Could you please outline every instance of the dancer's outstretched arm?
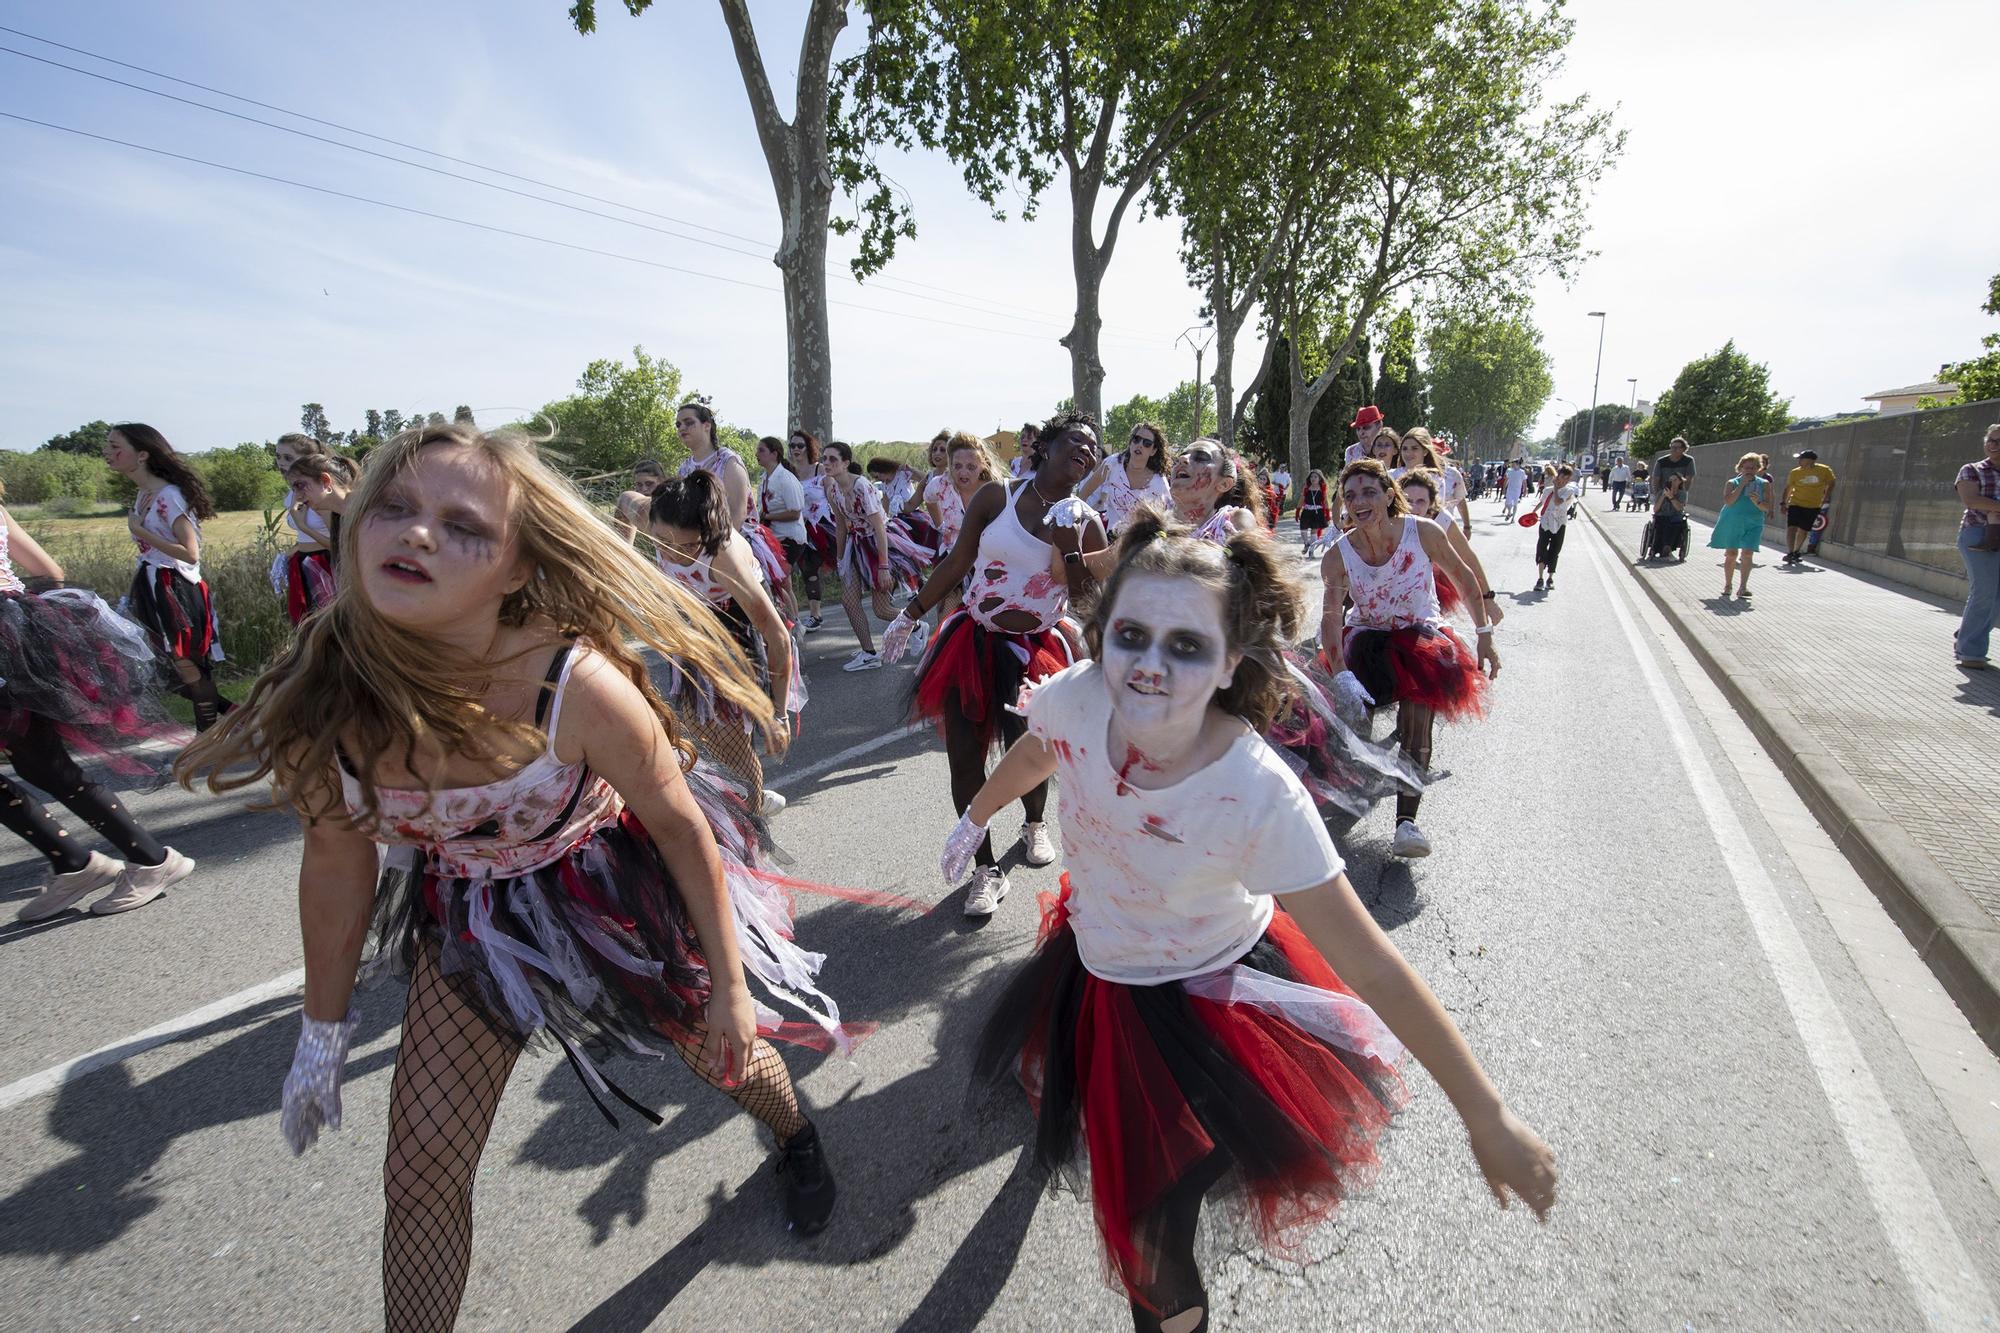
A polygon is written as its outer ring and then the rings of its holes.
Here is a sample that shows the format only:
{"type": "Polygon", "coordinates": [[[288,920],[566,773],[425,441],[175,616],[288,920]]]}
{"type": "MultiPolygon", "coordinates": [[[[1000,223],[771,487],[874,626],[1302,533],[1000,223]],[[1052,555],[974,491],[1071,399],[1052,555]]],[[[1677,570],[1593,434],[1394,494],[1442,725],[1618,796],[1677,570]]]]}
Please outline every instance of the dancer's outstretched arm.
{"type": "Polygon", "coordinates": [[[1285,909],[1349,987],[1372,1008],[1443,1089],[1464,1122],[1474,1155],[1491,1191],[1504,1209],[1510,1190],[1543,1219],[1556,1200],[1555,1156],[1535,1133],[1510,1112],[1463,1037],[1428,986],[1410,966],[1362,905],[1344,874],[1314,888],[1280,897],[1285,909]]]}

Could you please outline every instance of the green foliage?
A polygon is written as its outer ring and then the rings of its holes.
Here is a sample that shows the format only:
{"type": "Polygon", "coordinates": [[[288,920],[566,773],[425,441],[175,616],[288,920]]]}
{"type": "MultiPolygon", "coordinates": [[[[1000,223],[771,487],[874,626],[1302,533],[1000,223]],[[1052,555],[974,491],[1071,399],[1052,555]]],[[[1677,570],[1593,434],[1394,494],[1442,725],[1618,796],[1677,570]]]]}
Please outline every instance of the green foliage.
{"type": "MultiPolygon", "coordinates": [[[[1768,367],[1751,361],[1729,341],[1715,353],[1686,364],[1669,390],[1660,397],[1653,414],[1637,430],[1631,452],[1643,458],[1658,454],[1675,436],[1685,437],[1691,445],[1750,438],[1782,431],[1790,419],[1789,400],[1778,398],[1770,392],[1768,367]]],[[[1622,419],[1625,408],[1616,406],[1617,419],[1622,419]]]]}
{"type": "Polygon", "coordinates": [[[548,447],[578,473],[601,473],[626,469],[642,458],[651,457],[673,466],[686,456],[674,430],[674,416],[682,397],[682,374],[672,363],[652,357],[635,344],[632,365],[613,359],[592,360],[579,377],[574,395],[545,405],[542,413],[553,421],[554,437],[548,447]]]}
{"type": "Polygon", "coordinates": [[[1434,428],[1464,445],[1470,457],[1486,459],[1498,457],[1526,431],[1540,413],[1554,387],[1539,331],[1525,319],[1503,318],[1490,320],[1449,318],[1426,330],[1425,341],[1434,428]]]}
{"type": "Polygon", "coordinates": [[[68,432],[53,436],[42,445],[40,449],[101,457],[111,427],[109,423],[99,419],[80,426],[68,432]]]}
{"type": "Polygon", "coordinates": [[[46,447],[31,453],[0,451],[0,482],[4,482],[6,503],[33,504],[64,500],[85,504],[112,497],[112,472],[99,456],[46,447]]]}
{"type": "Polygon", "coordinates": [[[453,416],[453,423],[460,424],[477,425],[471,408],[467,405],[461,404],[456,407],[453,416]]]}
{"type": "Polygon", "coordinates": [[[1166,405],[1162,400],[1141,394],[1107,410],[1103,427],[1104,450],[1108,455],[1124,448],[1133,428],[1143,420],[1159,424],[1178,445],[1188,439],[1169,417],[1166,405]]]}
{"type": "Polygon", "coordinates": [[[1384,343],[1379,371],[1370,401],[1381,408],[1385,419],[1400,431],[1414,425],[1427,425],[1430,418],[1425,374],[1416,363],[1417,328],[1414,312],[1406,308],[1391,321],[1384,343]]]}
{"type": "MultiPolygon", "coordinates": [[[[1986,349],[1983,355],[1966,361],[1941,366],[1937,374],[1940,381],[1955,384],[1958,388],[1957,398],[1937,404],[1925,403],[1921,406],[1946,405],[1956,402],[1974,402],[2000,398],[2000,331],[1982,337],[1981,346],[1986,349]]],[[[1988,298],[1982,308],[1986,314],[2000,316],[2000,273],[1990,280],[1988,298]]]]}
{"type": "Polygon", "coordinates": [[[272,453],[263,444],[241,443],[230,450],[217,449],[192,457],[207,484],[218,510],[259,510],[277,504],[286,491],[286,481],[274,470],[272,453]]]}
{"type": "MultiPolygon", "coordinates": [[[[1327,389],[1314,405],[1308,425],[1309,465],[1328,471],[1329,475],[1340,466],[1348,445],[1354,438],[1351,424],[1360,408],[1372,401],[1373,383],[1370,367],[1370,346],[1364,335],[1357,340],[1327,389]]],[[[1289,462],[1287,452],[1281,450],[1274,458],[1289,462]]],[[[1407,423],[1390,422],[1400,428],[1407,423]]]]}
{"type": "MultiPolygon", "coordinates": [[[[1171,439],[1182,443],[1200,436],[1214,434],[1219,426],[1213,389],[1208,385],[1188,380],[1182,382],[1168,394],[1161,406],[1163,415],[1159,420],[1171,439]]],[[[1114,442],[1120,437],[1108,437],[1114,442]]]]}
{"type": "Polygon", "coordinates": [[[1289,343],[1281,333],[1273,333],[1272,370],[1265,378],[1260,390],[1252,399],[1237,433],[1236,443],[1239,451],[1249,457],[1274,460],[1288,460],[1291,401],[1290,375],[1288,371],[1289,343]]]}
{"type": "Polygon", "coordinates": [[[322,405],[318,403],[305,403],[301,410],[301,432],[324,445],[331,442],[335,433],[332,428],[330,421],[322,405]]]}
{"type": "Polygon", "coordinates": [[[1598,403],[1594,419],[1587,410],[1580,409],[1564,419],[1557,429],[1554,436],[1557,448],[1566,456],[1574,457],[1597,451],[1593,446],[1615,445],[1622,435],[1623,428],[1630,415],[1627,405],[1620,403],[1598,403]]]}

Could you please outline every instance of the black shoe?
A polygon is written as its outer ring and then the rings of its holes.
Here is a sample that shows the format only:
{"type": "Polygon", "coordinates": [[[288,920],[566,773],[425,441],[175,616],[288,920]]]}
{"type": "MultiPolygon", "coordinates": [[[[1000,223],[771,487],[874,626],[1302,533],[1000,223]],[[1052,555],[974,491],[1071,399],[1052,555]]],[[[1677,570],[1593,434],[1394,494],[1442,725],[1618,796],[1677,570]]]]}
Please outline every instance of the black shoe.
{"type": "Polygon", "coordinates": [[[1542,578],[1538,578],[1533,590],[1537,592],[1543,591],[1545,586],[1545,582],[1542,578]]]}
{"type": "Polygon", "coordinates": [[[816,1234],[825,1227],[834,1209],[836,1198],[835,1182],[828,1166],[814,1125],[807,1121],[806,1126],[780,1147],[776,1170],[786,1178],[785,1204],[791,1230],[802,1237],[816,1234]]]}

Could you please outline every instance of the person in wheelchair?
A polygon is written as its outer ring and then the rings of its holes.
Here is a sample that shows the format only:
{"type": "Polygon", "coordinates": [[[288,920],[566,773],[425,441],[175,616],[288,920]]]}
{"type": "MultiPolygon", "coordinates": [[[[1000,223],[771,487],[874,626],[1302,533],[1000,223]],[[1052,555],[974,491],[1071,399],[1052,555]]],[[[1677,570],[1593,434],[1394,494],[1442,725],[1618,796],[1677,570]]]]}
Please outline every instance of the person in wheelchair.
{"type": "Polygon", "coordinates": [[[1642,559],[1666,558],[1671,555],[1684,560],[1688,552],[1689,532],[1686,511],[1687,478],[1671,474],[1661,485],[1653,506],[1653,516],[1646,526],[1642,539],[1642,559]]]}

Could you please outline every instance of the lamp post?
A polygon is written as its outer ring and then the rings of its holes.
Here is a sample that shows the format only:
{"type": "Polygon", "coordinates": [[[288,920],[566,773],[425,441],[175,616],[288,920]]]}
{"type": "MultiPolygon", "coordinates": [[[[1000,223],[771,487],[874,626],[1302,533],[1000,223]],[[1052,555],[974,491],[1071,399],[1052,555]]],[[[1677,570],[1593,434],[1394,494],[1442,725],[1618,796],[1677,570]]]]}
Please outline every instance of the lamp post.
{"type": "Polygon", "coordinates": [[[1205,401],[1205,391],[1202,385],[1201,371],[1205,353],[1214,340],[1215,331],[1212,326],[1204,324],[1188,327],[1175,342],[1186,340],[1195,352],[1195,400],[1191,425],[1186,438],[1191,440],[1201,433],[1199,427],[1204,415],[1205,401]],[[1208,336],[1206,340],[1197,340],[1190,335],[1205,331],[1208,336]]]}
{"type": "MultiPolygon", "coordinates": [[[[1593,311],[1588,313],[1588,317],[1597,318],[1600,322],[1600,339],[1594,375],[1591,406],[1588,418],[1588,440],[1586,447],[1591,453],[1595,454],[1595,410],[1597,403],[1601,369],[1604,335],[1606,324],[1606,311],[1593,311]]],[[[1583,462],[1579,456],[1579,466],[1583,462]]]]}
{"type": "Polygon", "coordinates": [[[1625,445],[1629,453],[1632,438],[1636,435],[1636,377],[1628,377],[1628,383],[1630,390],[1625,445]]]}

